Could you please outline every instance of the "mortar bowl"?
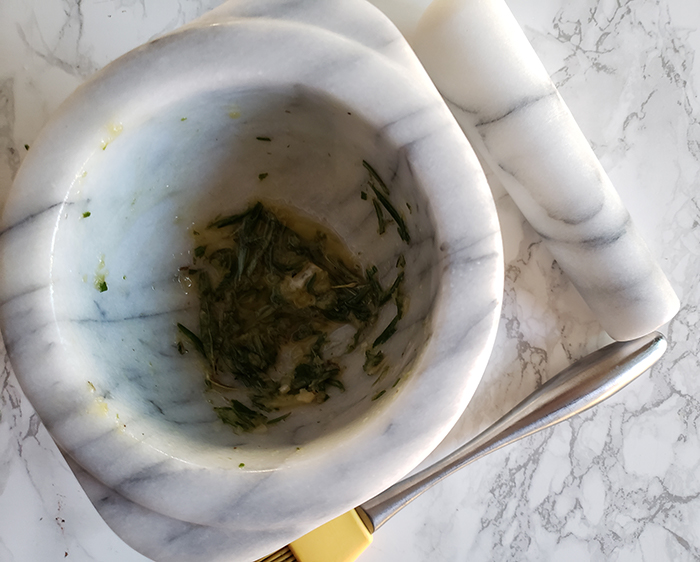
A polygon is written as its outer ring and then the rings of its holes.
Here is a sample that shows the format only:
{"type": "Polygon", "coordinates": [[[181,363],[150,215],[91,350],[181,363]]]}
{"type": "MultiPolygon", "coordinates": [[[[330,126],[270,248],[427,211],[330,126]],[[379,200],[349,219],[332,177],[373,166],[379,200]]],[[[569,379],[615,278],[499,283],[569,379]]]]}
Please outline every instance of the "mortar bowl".
{"type": "Polygon", "coordinates": [[[138,529],[107,519],[119,534],[154,559],[189,560],[245,559],[260,556],[378,493],[415,467],[440,442],[465,409],[481,377],[493,344],[503,284],[500,232],[488,186],[471,148],[412,53],[393,26],[370,5],[349,0],[327,8],[308,2],[232,2],[181,29],[124,55],[85,83],[62,105],[27,154],[4,210],[0,240],[0,323],[10,359],[25,393],[62,451],[82,472],[142,511],[233,537],[225,552],[213,545],[163,554],[163,546],[134,541],[138,529]],[[218,218],[244,212],[258,201],[317,223],[341,239],[362,272],[376,266],[378,283],[387,288],[401,271],[405,308],[390,338],[381,344],[387,368],[369,375],[362,365],[397,311],[391,303],[343,360],[342,387],[329,390],[327,399],[280,410],[284,420],[250,432],[223,423],[215,408],[220,397],[206,385],[207,366],[177,325],[197,327],[202,316],[197,293],[183,289],[181,270],[195,261],[196,235],[218,218]],[[386,216],[383,234],[378,215],[376,201],[386,216]],[[384,184],[391,206],[381,203],[384,184]]]}

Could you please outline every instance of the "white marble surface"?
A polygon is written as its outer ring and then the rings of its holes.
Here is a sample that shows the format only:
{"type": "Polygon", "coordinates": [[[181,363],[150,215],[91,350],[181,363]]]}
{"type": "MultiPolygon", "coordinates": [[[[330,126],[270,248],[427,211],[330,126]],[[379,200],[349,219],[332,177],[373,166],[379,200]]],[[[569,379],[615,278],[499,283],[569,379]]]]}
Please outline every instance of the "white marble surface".
{"type": "MultiPolygon", "coordinates": [[[[700,497],[697,383],[698,344],[692,330],[697,323],[700,242],[699,231],[700,159],[697,92],[700,85],[694,57],[700,49],[700,7],[684,0],[609,2],[551,0],[534,6],[529,2],[510,0],[513,11],[613,181],[637,225],[681,299],[681,311],[668,328],[670,352],[650,374],[596,410],[472,466],[448,480],[409,507],[380,530],[363,561],[486,560],[691,560],[700,558],[700,497]]],[[[132,46],[188,20],[212,6],[195,3],[140,2],[25,3],[19,1],[0,4],[0,188],[5,192],[26,149],[51,111],[85,77],[132,46]]],[[[495,352],[472,405],[443,446],[445,451],[486,425],[571,360],[603,344],[608,338],[495,179],[493,185],[504,232],[506,260],[505,302],[495,352]]],[[[89,504],[6,366],[3,375],[0,428],[0,561],[144,560],[113,535],[89,504]]]]}

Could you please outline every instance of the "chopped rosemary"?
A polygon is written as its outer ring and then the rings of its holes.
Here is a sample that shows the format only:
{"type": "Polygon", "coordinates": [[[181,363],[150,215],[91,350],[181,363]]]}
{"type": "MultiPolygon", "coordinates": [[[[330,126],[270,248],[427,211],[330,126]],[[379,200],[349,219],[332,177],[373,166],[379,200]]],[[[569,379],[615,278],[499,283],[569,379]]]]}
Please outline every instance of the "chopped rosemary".
{"type": "Polygon", "coordinates": [[[410,235],[408,231],[404,220],[400,213],[397,211],[385,195],[378,190],[374,185],[370,185],[377,198],[392,217],[396,223],[398,231],[400,236],[406,243],[410,243],[410,235]]]}
{"type": "Polygon", "coordinates": [[[382,351],[376,351],[372,348],[373,349],[368,349],[365,353],[365,362],[363,366],[364,371],[370,374],[375,368],[381,364],[384,359],[384,355],[382,351]]]}
{"type": "MultiPolygon", "coordinates": [[[[372,200],[379,223],[379,233],[382,234],[386,231],[386,222],[383,215],[382,206],[389,213],[396,224],[401,239],[407,243],[410,243],[410,236],[403,216],[393,205],[389,199],[390,191],[385,183],[373,167],[367,161],[363,160],[363,165],[369,173],[370,178],[369,185],[376,197],[372,200]]],[[[363,200],[368,199],[366,194],[363,190],[360,195],[363,200]]],[[[406,206],[410,209],[408,202],[406,206]]]]}
{"type": "Polygon", "coordinates": [[[386,223],[383,214],[382,208],[379,203],[379,201],[375,198],[373,198],[373,205],[377,216],[378,222],[378,233],[383,235],[386,230],[386,223]]]}
{"type": "Polygon", "coordinates": [[[230,406],[226,407],[218,407],[214,409],[221,420],[226,424],[231,425],[244,431],[251,431],[268,420],[264,415],[249,408],[236,399],[230,401],[230,406]]]}
{"type": "Polygon", "coordinates": [[[205,355],[204,347],[199,337],[183,325],[178,322],[177,327],[181,331],[194,346],[197,351],[203,355],[205,355]]]}
{"type": "Polygon", "coordinates": [[[385,343],[395,333],[397,328],[397,324],[400,319],[400,314],[397,313],[390,323],[384,330],[375,340],[372,345],[372,348],[375,348],[385,343]]]}
{"type": "Polygon", "coordinates": [[[388,188],[382,179],[379,175],[375,170],[367,161],[363,160],[363,165],[368,171],[370,175],[371,179],[377,182],[383,192],[387,196],[391,195],[388,188]]]}
{"type": "MultiPolygon", "coordinates": [[[[383,293],[380,299],[380,305],[384,304],[390,300],[392,296],[396,294],[399,288],[400,283],[404,280],[404,273],[402,270],[397,276],[395,280],[389,289],[383,293]]],[[[397,306],[398,309],[398,303],[397,306]]]]}
{"type": "Polygon", "coordinates": [[[369,372],[385,360],[384,354],[376,348],[391,337],[401,316],[400,289],[404,274],[401,270],[392,285],[386,291],[379,282],[377,267],[371,266],[362,274],[360,269],[329,249],[328,235],[319,227],[314,235],[303,236],[291,228],[259,201],[241,213],[217,218],[208,225],[208,234],[193,251],[193,264],[179,268],[196,289],[200,300],[198,334],[181,324],[176,325],[180,332],[207,362],[207,387],[219,389],[227,399],[227,405],[214,408],[220,419],[238,430],[250,431],[261,425],[273,425],[287,419],[291,411],[270,419],[266,413],[297,403],[322,402],[328,399],[330,390],[345,391],[337,348],[328,340],[330,335],[347,324],[355,330],[348,352],[357,347],[361,336],[376,325],[381,308],[393,298],[398,313],[366,352],[365,370],[369,372]],[[229,391],[246,402],[230,398],[229,391]]]}

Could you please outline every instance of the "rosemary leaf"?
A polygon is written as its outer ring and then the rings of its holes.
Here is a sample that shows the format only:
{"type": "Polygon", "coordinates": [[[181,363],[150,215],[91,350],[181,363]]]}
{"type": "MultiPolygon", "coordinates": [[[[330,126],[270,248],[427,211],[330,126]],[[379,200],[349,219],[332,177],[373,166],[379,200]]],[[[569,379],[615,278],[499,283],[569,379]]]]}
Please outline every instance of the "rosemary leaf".
{"type": "Polygon", "coordinates": [[[288,413],[272,419],[266,422],[267,425],[273,425],[283,421],[287,419],[291,414],[291,412],[288,412],[288,413]]]}
{"type": "Polygon", "coordinates": [[[214,410],[222,421],[227,424],[246,431],[251,431],[257,427],[267,422],[267,416],[249,408],[239,401],[234,399],[230,401],[230,407],[215,407],[214,410]]]}
{"type": "Polygon", "coordinates": [[[389,324],[384,330],[375,340],[372,345],[372,348],[375,348],[385,343],[392,337],[396,331],[396,327],[400,317],[398,313],[392,320],[389,324]]]}
{"type": "Polygon", "coordinates": [[[392,217],[396,223],[399,234],[402,240],[407,243],[410,243],[410,236],[404,220],[400,213],[397,211],[385,195],[378,190],[374,185],[370,185],[377,198],[392,217]]]}
{"type": "Polygon", "coordinates": [[[367,161],[363,160],[363,166],[367,169],[369,173],[371,178],[377,182],[385,195],[388,196],[390,195],[389,189],[379,175],[371,165],[367,161]]]}
{"type": "Polygon", "coordinates": [[[389,289],[385,292],[384,292],[379,300],[379,304],[382,305],[389,301],[394,294],[398,291],[400,285],[404,278],[404,273],[402,270],[397,276],[395,280],[389,289]]]}
{"type": "Polygon", "coordinates": [[[372,201],[378,221],[378,232],[380,235],[385,233],[386,229],[386,222],[383,213],[382,208],[379,202],[375,197],[372,201]]]}
{"type": "Polygon", "coordinates": [[[206,357],[203,344],[200,338],[186,327],[180,323],[178,323],[177,326],[181,333],[193,344],[195,348],[202,356],[206,357]]]}

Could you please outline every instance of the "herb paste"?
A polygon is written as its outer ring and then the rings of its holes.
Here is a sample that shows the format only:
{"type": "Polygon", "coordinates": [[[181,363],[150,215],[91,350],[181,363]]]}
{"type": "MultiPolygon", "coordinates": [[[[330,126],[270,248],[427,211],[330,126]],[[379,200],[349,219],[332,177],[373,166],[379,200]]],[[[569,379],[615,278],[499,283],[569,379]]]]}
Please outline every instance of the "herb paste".
{"type": "MultiPolygon", "coordinates": [[[[284,421],[292,412],[280,415],[278,410],[305,403],[322,403],[334,392],[344,392],[339,356],[354,351],[363,336],[373,329],[384,306],[394,302],[396,314],[388,325],[384,327],[365,352],[364,371],[375,375],[386,361],[380,347],[393,335],[403,314],[404,300],[401,289],[404,277],[405,260],[402,255],[396,264],[397,276],[388,288],[381,287],[376,266],[365,269],[348,257],[350,253],[337,236],[309,220],[285,220],[287,213],[276,213],[259,201],[241,213],[218,218],[200,233],[196,231],[197,244],[192,253],[193,263],[180,269],[181,280],[196,290],[200,303],[198,329],[177,324],[183,339],[206,360],[207,367],[206,384],[227,396],[226,405],[214,408],[221,420],[243,432],[284,421]],[[236,390],[237,394],[232,399],[226,392],[236,390]],[[345,334],[339,345],[337,333],[345,334]]],[[[388,192],[372,199],[376,210],[379,201],[392,218],[398,215],[388,201],[388,192]]],[[[377,195],[376,172],[366,165],[370,173],[370,187],[377,195]]],[[[396,224],[401,238],[407,241],[408,232],[402,220],[396,224]]],[[[386,230],[387,219],[377,210],[381,234],[386,230]]],[[[186,353],[181,340],[177,350],[186,353]]]]}

